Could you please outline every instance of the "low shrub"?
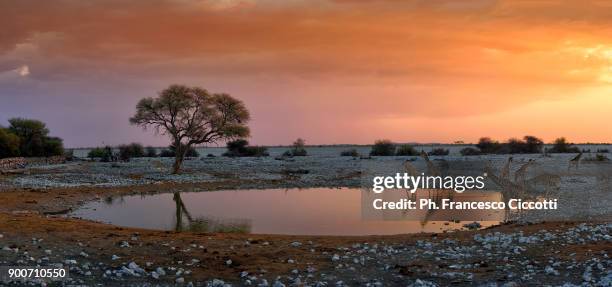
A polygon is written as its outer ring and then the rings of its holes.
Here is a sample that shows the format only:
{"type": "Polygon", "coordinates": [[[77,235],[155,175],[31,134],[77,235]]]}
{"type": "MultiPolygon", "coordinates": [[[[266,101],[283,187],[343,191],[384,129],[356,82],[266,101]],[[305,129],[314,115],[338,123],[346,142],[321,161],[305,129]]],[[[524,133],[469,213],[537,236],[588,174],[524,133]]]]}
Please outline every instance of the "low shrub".
{"type": "Polygon", "coordinates": [[[415,156],[419,155],[419,154],[413,146],[409,145],[402,145],[397,148],[396,155],[399,156],[415,156]]]}
{"type": "Polygon", "coordinates": [[[132,144],[125,145],[121,145],[118,147],[119,151],[119,159],[123,161],[129,161],[131,158],[144,157],[145,155],[144,149],[142,145],[137,143],[130,143],[132,144]]]}
{"type": "Polygon", "coordinates": [[[297,156],[306,156],[307,152],[305,148],[305,140],[300,138],[298,138],[292,145],[291,149],[284,152],[282,156],[290,156],[288,157],[297,156]]]}
{"type": "Polygon", "coordinates": [[[303,149],[295,149],[291,150],[291,155],[294,156],[305,156],[307,155],[307,151],[306,150],[302,148],[303,149]]]}
{"type": "Polygon", "coordinates": [[[160,152],[159,156],[162,157],[175,157],[175,152],[169,149],[164,149],[160,152]]]}
{"type": "Polygon", "coordinates": [[[345,156],[358,157],[360,156],[356,149],[348,149],[350,150],[345,150],[340,153],[341,156],[345,156]]]}
{"type": "Polygon", "coordinates": [[[269,154],[266,147],[254,146],[249,146],[247,141],[243,139],[239,139],[237,140],[231,141],[227,143],[227,147],[228,151],[223,154],[223,156],[234,157],[253,157],[268,156],[269,154]]]}
{"type": "Polygon", "coordinates": [[[147,146],[145,149],[145,157],[157,157],[157,150],[156,148],[151,146],[147,146]]]}
{"type": "Polygon", "coordinates": [[[391,156],[395,155],[395,153],[396,147],[394,143],[389,140],[377,140],[372,147],[370,154],[372,156],[391,156]]]}
{"type": "Polygon", "coordinates": [[[109,162],[114,161],[115,157],[114,158],[112,147],[108,146],[104,146],[106,147],[97,147],[92,149],[88,152],[88,156],[90,159],[94,159],[99,158],[101,162],[109,162]]]}
{"type": "Polygon", "coordinates": [[[246,150],[246,156],[253,156],[258,157],[265,156],[269,156],[269,153],[267,152],[267,148],[262,146],[248,146],[246,150]]]}
{"type": "Polygon", "coordinates": [[[511,138],[506,142],[502,143],[495,141],[490,138],[486,137],[481,138],[476,146],[482,154],[526,154],[541,153],[544,144],[542,140],[534,136],[524,136],[522,140],[521,139],[511,138]]]}
{"type": "MultiPolygon", "coordinates": [[[[176,151],[176,149],[174,144],[173,144],[168,147],[168,149],[161,150],[160,157],[175,157],[176,155],[175,149],[176,151]]],[[[199,157],[199,153],[196,151],[194,147],[190,147],[188,151],[186,152],[185,157],[199,157]]]]}
{"type": "Polygon", "coordinates": [[[552,153],[580,153],[580,149],[578,147],[572,146],[569,142],[568,144],[567,140],[563,137],[556,139],[553,144],[553,147],[547,150],[547,152],[552,153]]]}
{"type": "Polygon", "coordinates": [[[447,149],[440,148],[436,148],[429,152],[428,151],[428,155],[433,156],[445,156],[449,154],[449,150],[447,149]]]}
{"type": "Polygon", "coordinates": [[[479,150],[479,153],[486,154],[495,153],[499,150],[501,145],[499,142],[495,141],[488,137],[482,137],[476,145],[476,146],[479,150]]]}
{"type": "Polygon", "coordinates": [[[187,152],[185,156],[188,157],[199,157],[199,153],[197,152],[195,148],[191,147],[187,152]]]}
{"type": "Polygon", "coordinates": [[[588,157],[584,159],[585,161],[594,162],[605,162],[610,160],[609,158],[602,154],[597,154],[593,157],[588,157]]]}
{"type": "Polygon", "coordinates": [[[481,151],[475,148],[469,147],[467,147],[460,150],[460,154],[463,156],[470,156],[481,155],[481,151]]]}
{"type": "Polygon", "coordinates": [[[307,154],[307,152],[305,148],[305,140],[301,138],[299,138],[293,143],[292,148],[292,155],[295,156],[306,156],[307,154]]]}

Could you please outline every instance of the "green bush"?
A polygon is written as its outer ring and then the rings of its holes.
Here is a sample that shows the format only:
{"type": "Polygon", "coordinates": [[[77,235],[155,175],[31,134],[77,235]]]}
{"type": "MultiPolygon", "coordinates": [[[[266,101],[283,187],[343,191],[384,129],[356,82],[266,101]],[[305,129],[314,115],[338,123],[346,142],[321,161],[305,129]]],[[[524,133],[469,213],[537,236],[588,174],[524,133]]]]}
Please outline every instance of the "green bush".
{"type": "Polygon", "coordinates": [[[359,157],[360,156],[356,149],[348,149],[350,150],[346,150],[342,151],[340,155],[343,156],[359,157]]]}
{"type": "Polygon", "coordinates": [[[13,118],[9,120],[10,125],[8,129],[9,132],[19,137],[19,155],[26,157],[44,157],[62,155],[64,151],[63,147],[63,143],[61,139],[56,137],[49,137],[49,131],[44,123],[37,120],[18,118],[13,118]]]}
{"type": "Polygon", "coordinates": [[[291,149],[284,152],[282,156],[306,156],[307,152],[305,148],[305,140],[300,138],[298,138],[292,145],[291,149]]]}
{"type": "Polygon", "coordinates": [[[194,147],[190,147],[187,152],[186,151],[185,157],[199,157],[199,154],[194,147]]]}
{"type": "Polygon", "coordinates": [[[156,148],[151,146],[147,146],[145,149],[145,157],[157,157],[157,150],[156,148]]]}
{"type": "Polygon", "coordinates": [[[16,135],[12,133],[7,129],[0,127],[0,158],[12,157],[16,157],[20,155],[20,138],[16,135]]]}
{"type": "Polygon", "coordinates": [[[125,145],[121,145],[118,147],[119,151],[119,158],[123,161],[128,161],[132,158],[144,157],[145,155],[144,149],[142,145],[137,143],[130,143],[132,144],[125,145]]]}
{"type": "Polygon", "coordinates": [[[97,147],[95,148],[94,148],[89,151],[87,156],[92,159],[97,158],[101,158],[105,155],[105,151],[106,152],[104,148],[97,147]]]}
{"type": "Polygon", "coordinates": [[[300,138],[299,138],[293,143],[292,148],[292,155],[295,156],[306,156],[307,154],[307,152],[305,148],[305,140],[300,138]]]}
{"type": "Polygon", "coordinates": [[[227,143],[227,147],[228,151],[223,154],[223,156],[234,157],[253,157],[268,156],[267,148],[258,146],[249,146],[247,141],[243,139],[239,139],[237,140],[231,141],[227,143]]]}
{"type": "Polygon", "coordinates": [[[396,155],[399,156],[415,156],[419,155],[419,153],[413,146],[409,145],[402,145],[397,148],[396,155]]]}
{"type": "Polygon", "coordinates": [[[395,155],[395,151],[396,147],[394,143],[389,140],[377,140],[372,147],[370,154],[372,156],[391,156],[395,155]]]}
{"type": "Polygon", "coordinates": [[[460,150],[460,154],[464,156],[471,156],[480,155],[481,153],[481,151],[475,148],[469,147],[467,147],[460,150]]]}
{"type": "Polygon", "coordinates": [[[44,152],[43,155],[46,156],[53,156],[62,155],[64,154],[63,141],[61,138],[53,137],[47,137],[43,144],[44,148],[44,152]]]}
{"type": "Polygon", "coordinates": [[[94,159],[99,158],[101,162],[109,162],[114,161],[115,157],[114,158],[112,147],[108,146],[104,146],[106,147],[97,147],[92,149],[88,152],[88,156],[90,159],[94,159]]]}
{"type": "Polygon", "coordinates": [[[429,152],[428,151],[428,155],[433,156],[445,156],[449,154],[449,150],[447,149],[440,148],[436,148],[429,152]]]}

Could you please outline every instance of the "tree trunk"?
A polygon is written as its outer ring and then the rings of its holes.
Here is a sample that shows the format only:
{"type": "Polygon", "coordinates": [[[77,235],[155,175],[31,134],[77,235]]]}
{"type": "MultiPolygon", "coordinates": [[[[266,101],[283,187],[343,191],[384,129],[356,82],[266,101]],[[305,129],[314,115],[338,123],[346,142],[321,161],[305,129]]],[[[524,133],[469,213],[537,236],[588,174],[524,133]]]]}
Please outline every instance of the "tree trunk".
{"type": "Polygon", "coordinates": [[[173,167],[173,174],[178,174],[180,173],[180,169],[182,165],[186,151],[190,148],[187,146],[184,147],[182,144],[178,143],[177,145],[176,143],[175,156],[175,161],[173,167]]]}
{"type": "Polygon", "coordinates": [[[175,231],[182,231],[183,224],[182,221],[182,213],[180,201],[180,194],[177,192],[175,192],[173,198],[174,202],[175,200],[176,210],[176,220],[175,231]]]}

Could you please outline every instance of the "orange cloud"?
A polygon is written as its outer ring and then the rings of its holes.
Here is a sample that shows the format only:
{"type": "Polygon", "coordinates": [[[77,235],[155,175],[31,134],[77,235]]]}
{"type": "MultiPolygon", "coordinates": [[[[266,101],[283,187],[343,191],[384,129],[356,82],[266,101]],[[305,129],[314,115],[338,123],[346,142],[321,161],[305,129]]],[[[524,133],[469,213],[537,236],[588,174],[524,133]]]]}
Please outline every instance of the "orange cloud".
{"type": "MultiPolygon", "coordinates": [[[[452,122],[459,118],[488,116],[524,109],[535,103],[565,101],[583,98],[586,91],[607,92],[612,81],[612,5],[605,1],[405,1],[317,0],[313,1],[195,0],[163,1],[25,1],[0,4],[0,17],[7,25],[0,32],[0,70],[12,70],[25,65],[33,71],[28,78],[40,81],[68,81],[79,77],[82,84],[95,83],[93,79],[120,78],[139,83],[139,89],[151,82],[150,93],[174,81],[213,86],[243,98],[255,108],[256,124],[262,126],[277,122],[271,111],[286,110],[289,115],[297,115],[295,126],[302,127],[308,122],[320,125],[330,121],[344,124],[350,132],[338,139],[348,142],[357,137],[359,126],[350,123],[387,123],[388,138],[402,129],[401,123],[421,119],[434,119],[452,122]]],[[[333,132],[313,136],[324,142],[333,132]]],[[[475,138],[478,131],[476,127],[467,137],[475,138]]],[[[552,120],[564,114],[548,113],[552,120]]],[[[441,139],[439,135],[431,133],[431,140],[441,139]]],[[[68,93],[71,85],[64,85],[68,93]]],[[[580,134],[585,139],[594,137],[580,134]]]]}

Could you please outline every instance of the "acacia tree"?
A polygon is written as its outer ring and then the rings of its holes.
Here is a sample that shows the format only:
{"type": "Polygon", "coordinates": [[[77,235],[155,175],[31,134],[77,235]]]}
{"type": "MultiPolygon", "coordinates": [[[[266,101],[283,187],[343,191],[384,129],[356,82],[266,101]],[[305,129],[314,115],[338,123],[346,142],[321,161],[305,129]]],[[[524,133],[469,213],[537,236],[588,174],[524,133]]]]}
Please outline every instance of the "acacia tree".
{"type": "Polygon", "coordinates": [[[165,134],[171,137],[172,143],[176,148],[173,173],[179,173],[187,151],[193,146],[205,143],[214,143],[221,140],[229,140],[249,136],[249,129],[246,125],[250,117],[247,109],[241,101],[226,94],[212,94],[204,89],[197,87],[189,87],[181,85],[172,85],[160,92],[157,98],[148,97],[141,99],[136,106],[136,114],[130,118],[130,123],[146,128],[153,127],[158,134],[165,134]]]}

